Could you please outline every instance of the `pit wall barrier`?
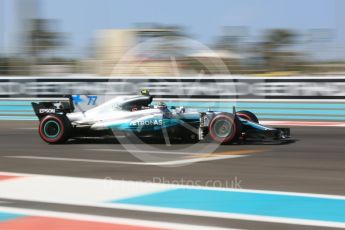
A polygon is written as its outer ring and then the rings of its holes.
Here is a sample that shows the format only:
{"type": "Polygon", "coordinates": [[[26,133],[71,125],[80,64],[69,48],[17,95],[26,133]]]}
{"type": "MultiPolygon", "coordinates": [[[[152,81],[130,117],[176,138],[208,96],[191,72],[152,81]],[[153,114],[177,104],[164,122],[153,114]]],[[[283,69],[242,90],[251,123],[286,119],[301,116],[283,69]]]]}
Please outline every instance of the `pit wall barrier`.
{"type": "Polygon", "coordinates": [[[277,78],[271,77],[229,76],[161,77],[131,77],[113,78],[79,75],[81,76],[49,77],[0,77],[0,120],[36,120],[31,105],[32,101],[56,99],[68,95],[74,95],[74,102],[79,110],[86,110],[114,97],[120,95],[130,95],[137,94],[142,89],[149,89],[151,94],[155,97],[154,102],[163,101],[169,106],[183,106],[189,109],[201,111],[214,110],[232,112],[235,105],[237,110],[249,110],[257,114],[260,120],[275,121],[296,121],[345,122],[345,76],[327,76],[317,77],[313,76],[281,77],[277,78]]]}

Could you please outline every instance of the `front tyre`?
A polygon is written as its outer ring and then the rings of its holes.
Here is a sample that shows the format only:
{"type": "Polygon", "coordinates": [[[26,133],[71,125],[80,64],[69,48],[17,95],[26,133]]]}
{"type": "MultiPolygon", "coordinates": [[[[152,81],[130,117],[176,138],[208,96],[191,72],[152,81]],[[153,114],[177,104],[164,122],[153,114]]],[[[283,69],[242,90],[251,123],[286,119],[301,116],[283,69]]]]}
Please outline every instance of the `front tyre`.
{"type": "Polygon", "coordinates": [[[229,144],[234,141],[237,137],[239,132],[239,124],[236,120],[234,115],[227,113],[221,113],[217,115],[211,120],[209,127],[209,134],[212,140],[218,143],[223,144],[229,144]]]}
{"type": "Polygon", "coordinates": [[[39,134],[42,139],[46,142],[50,144],[56,144],[63,143],[69,139],[71,131],[71,126],[70,122],[66,116],[62,115],[60,115],[52,114],[45,117],[40,121],[39,130],[39,134]]]}

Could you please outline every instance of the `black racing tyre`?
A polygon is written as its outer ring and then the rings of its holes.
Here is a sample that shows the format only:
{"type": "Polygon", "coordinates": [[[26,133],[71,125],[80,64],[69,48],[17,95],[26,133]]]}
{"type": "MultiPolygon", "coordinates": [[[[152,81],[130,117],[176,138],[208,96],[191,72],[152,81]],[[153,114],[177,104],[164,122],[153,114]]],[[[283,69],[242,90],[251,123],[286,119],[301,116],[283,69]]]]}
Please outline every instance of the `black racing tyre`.
{"type": "Polygon", "coordinates": [[[239,111],[235,114],[238,116],[247,120],[254,122],[259,123],[259,121],[256,115],[253,113],[249,111],[243,110],[244,111],[239,111]]]}
{"type": "Polygon", "coordinates": [[[53,115],[48,115],[43,118],[40,122],[39,127],[39,134],[42,139],[46,142],[50,144],[58,144],[66,142],[70,136],[72,127],[67,117],[63,115],[51,114],[53,115]]]}
{"type": "Polygon", "coordinates": [[[240,131],[240,125],[239,123],[233,114],[227,113],[221,113],[217,115],[210,121],[209,128],[209,134],[211,139],[216,142],[222,144],[229,144],[234,141],[237,137],[240,131]]]}

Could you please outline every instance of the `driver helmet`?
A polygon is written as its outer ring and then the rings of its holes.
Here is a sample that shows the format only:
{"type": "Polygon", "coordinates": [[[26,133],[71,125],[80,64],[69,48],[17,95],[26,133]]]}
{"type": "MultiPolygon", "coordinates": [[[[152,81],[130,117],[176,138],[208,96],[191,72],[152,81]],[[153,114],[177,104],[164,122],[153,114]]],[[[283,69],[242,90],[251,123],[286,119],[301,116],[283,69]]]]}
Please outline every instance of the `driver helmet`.
{"type": "Polygon", "coordinates": [[[162,109],[167,109],[167,105],[163,102],[160,102],[157,104],[157,108],[162,109]]]}
{"type": "Polygon", "coordinates": [[[144,89],[142,90],[141,91],[141,95],[144,96],[150,96],[149,90],[145,89],[144,89]]]}

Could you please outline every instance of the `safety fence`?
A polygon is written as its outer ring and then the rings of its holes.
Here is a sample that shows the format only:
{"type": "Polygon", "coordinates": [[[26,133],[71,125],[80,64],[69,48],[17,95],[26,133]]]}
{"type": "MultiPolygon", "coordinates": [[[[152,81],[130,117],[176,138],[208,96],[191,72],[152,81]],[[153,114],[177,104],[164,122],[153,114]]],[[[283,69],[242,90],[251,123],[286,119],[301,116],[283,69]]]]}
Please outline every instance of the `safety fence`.
{"type": "Polygon", "coordinates": [[[170,106],[183,106],[190,109],[199,111],[212,110],[231,112],[235,105],[237,110],[249,110],[258,115],[259,119],[264,120],[330,121],[345,121],[345,77],[314,77],[308,76],[276,78],[268,77],[218,76],[177,78],[157,77],[146,78],[140,77],[110,78],[91,76],[75,76],[71,77],[16,77],[12,78],[0,77],[0,120],[36,120],[31,105],[31,101],[41,98],[61,97],[65,95],[74,95],[75,103],[79,109],[84,110],[97,105],[115,96],[136,94],[142,89],[149,89],[156,101],[164,101],[170,106]]]}

